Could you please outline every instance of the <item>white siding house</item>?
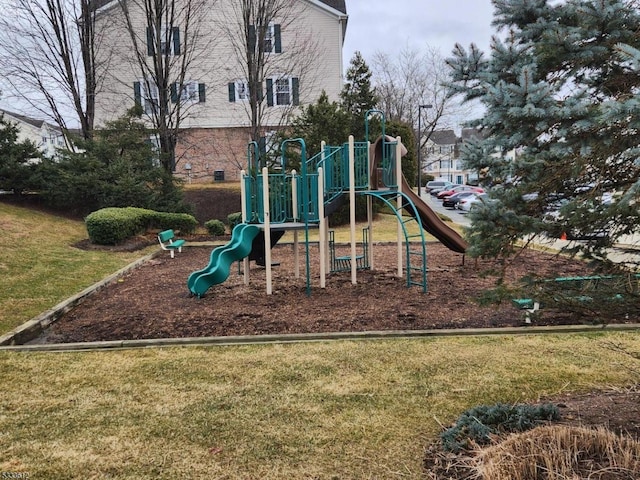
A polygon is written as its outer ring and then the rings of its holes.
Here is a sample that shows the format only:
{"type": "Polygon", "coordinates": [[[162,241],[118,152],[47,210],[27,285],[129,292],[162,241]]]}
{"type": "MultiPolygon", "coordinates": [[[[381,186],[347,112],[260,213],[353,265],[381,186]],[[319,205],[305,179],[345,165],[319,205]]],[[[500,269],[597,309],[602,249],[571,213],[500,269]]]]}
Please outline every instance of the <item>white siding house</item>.
{"type": "Polygon", "coordinates": [[[460,154],[460,147],[464,142],[479,138],[481,135],[476,129],[463,129],[461,133],[461,137],[458,137],[453,130],[441,130],[432,132],[431,136],[425,147],[426,152],[423,161],[423,174],[430,175],[437,179],[441,179],[460,184],[475,183],[479,180],[476,172],[466,169],[463,161],[459,158],[460,154]]]}
{"type": "MultiPolygon", "coordinates": [[[[188,34],[177,26],[162,39],[161,47],[169,58],[179,63],[185,55],[193,55],[188,67],[184,90],[178,93],[172,84],[172,102],[179,102],[184,113],[176,151],[176,175],[186,177],[191,181],[234,180],[238,178],[240,169],[245,168],[250,122],[247,82],[237,46],[244,33],[237,23],[238,0],[204,0],[206,7],[202,10],[204,17],[199,19],[199,36],[192,43],[194,51],[186,52],[184,39],[188,34]]],[[[345,0],[292,0],[292,9],[280,24],[277,16],[269,27],[268,68],[262,87],[263,134],[266,138],[276,129],[288,123],[289,113],[295,115],[300,106],[316,102],[324,89],[332,100],[338,100],[342,85],[342,50],[347,20],[345,0]],[[287,120],[282,121],[285,111],[287,120]]],[[[102,87],[96,98],[96,124],[97,128],[122,115],[137,102],[149,113],[157,92],[143,79],[132,53],[132,40],[123,20],[123,10],[118,0],[102,0],[98,17],[101,30],[106,32],[101,47],[103,65],[108,64],[102,87]]],[[[140,45],[149,42],[144,14],[135,2],[127,2],[140,45]]]]}
{"type": "Polygon", "coordinates": [[[65,147],[64,137],[58,127],[41,120],[35,119],[31,117],[0,109],[0,115],[4,120],[16,125],[18,129],[18,136],[17,140],[21,142],[25,140],[29,140],[33,142],[44,155],[51,158],[56,155],[57,149],[65,147]]]}

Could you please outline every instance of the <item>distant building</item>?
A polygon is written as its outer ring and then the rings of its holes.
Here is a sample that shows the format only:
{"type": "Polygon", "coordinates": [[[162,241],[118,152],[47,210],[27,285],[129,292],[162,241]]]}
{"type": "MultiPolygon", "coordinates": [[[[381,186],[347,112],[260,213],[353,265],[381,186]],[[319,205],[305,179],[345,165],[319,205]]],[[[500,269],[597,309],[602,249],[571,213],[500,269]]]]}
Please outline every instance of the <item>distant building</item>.
{"type": "Polygon", "coordinates": [[[481,138],[481,133],[475,129],[463,129],[459,138],[455,133],[453,129],[445,130],[433,131],[425,148],[422,159],[423,173],[438,179],[443,179],[460,184],[474,183],[477,179],[477,173],[465,168],[464,162],[459,158],[460,148],[464,142],[481,138]]]}
{"type": "Polygon", "coordinates": [[[58,127],[43,120],[36,119],[31,117],[0,109],[0,115],[3,116],[4,120],[16,125],[18,129],[18,141],[31,140],[45,156],[52,158],[57,155],[57,149],[66,147],[64,137],[61,131],[58,127]]]}
{"type": "MultiPolygon", "coordinates": [[[[188,111],[181,122],[176,149],[176,176],[195,181],[234,180],[239,178],[240,169],[247,168],[247,144],[250,139],[250,94],[245,65],[235,50],[247,34],[235,26],[241,2],[237,0],[204,1],[210,6],[203,13],[207,34],[198,36],[193,48],[203,45],[207,49],[187,67],[187,81],[180,92],[176,83],[161,88],[171,88],[171,104],[180,104],[183,113],[188,111]],[[231,38],[220,29],[222,24],[228,29],[237,28],[236,38],[231,38]]],[[[277,14],[270,25],[251,25],[248,42],[255,49],[256,28],[266,28],[265,42],[260,47],[262,54],[269,56],[269,70],[260,86],[260,107],[263,111],[261,143],[268,144],[280,128],[288,125],[302,107],[316,102],[324,90],[331,100],[338,100],[342,87],[343,44],[347,25],[346,0],[296,0],[291,3],[291,11],[286,18],[279,18],[286,13],[277,14]],[[305,44],[313,46],[313,50],[302,50],[305,44]]],[[[160,88],[148,78],[141,78],[137,63],[131,61],[132,41],[123,21],[122,3],[117,0],[98,0],[97,23],[103,33],[101,54],[111,63],[103,79],[103,87],[97,96],[95,121],[98,128],[119,117],[136,104],[143,108],[145,118],[150,118],[158,101],[160,88]]],[[[166,32],[160,45],[172,68],[177,69],[186,53],[186,26],[178,23],[166,32]]],[[[130,15],[139,40],[152,55],[155,38],[147,28],[141,2],[130,2],[130,15]]]]}

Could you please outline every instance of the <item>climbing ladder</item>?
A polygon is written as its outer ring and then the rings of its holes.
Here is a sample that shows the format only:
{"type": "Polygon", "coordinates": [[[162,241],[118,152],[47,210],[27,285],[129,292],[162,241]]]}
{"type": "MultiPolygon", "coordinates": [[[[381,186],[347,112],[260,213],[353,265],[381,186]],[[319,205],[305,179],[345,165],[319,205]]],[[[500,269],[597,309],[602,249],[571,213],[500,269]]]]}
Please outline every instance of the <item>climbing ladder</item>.
{"type": "Polygon", "coordinates": [[[360,193],[372,196],[381,200],[391,209],[396,216],[403,233],[404,239],[405,259],[404,268],[406,272],[407,283],[407,287],[414,286],[420,286],[425,294],[428,290],[427,279],[427,256],[424,232],[420,218],[415,205],[407,195],[394,190],[388,190],[386,191],[368,191],[360,193]],[[403,210],[407,210],[412,213],[407,217],[403,215],[403,210]],[[401,202],[390,201],[396,199],[400,196],[401,202]]]}

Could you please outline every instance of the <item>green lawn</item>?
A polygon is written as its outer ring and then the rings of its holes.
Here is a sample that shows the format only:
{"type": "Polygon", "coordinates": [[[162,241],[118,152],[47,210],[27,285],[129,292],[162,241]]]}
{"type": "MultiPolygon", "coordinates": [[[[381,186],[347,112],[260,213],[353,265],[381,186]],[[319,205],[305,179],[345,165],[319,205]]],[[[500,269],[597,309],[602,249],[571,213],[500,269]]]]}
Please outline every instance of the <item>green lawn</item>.
{"type": "MultiPolygon", "coordinates": [[[[324,342],[258,346],[170,348],[74,353],[0,352],[0,473],[26,473],[32,479],[420,479],[424,446],[466,409],[479,404],[534,401],[545,395],[638,383],[638,361],[609,346],[640,353],[640,333],[601,332],[587,335],[472,337],[405,340],[324,342]]],[[[0,225],[2,229],[0,272],[0,328],[5,332],[140,257],[143,253],[86,252],[70,246],[87,236],[82,222],[75,222],[0,204],[0,225]]]]}
{"type": "Polygon", "coordinates": [[[450,424],[464,410],[477,404],[534,401],[543,395],[629,384],[638,380],[629,368],[634,361],[607,348],[607,341],[640,352],[640,333],[601,333],[592,335],[485,337],[319,343],[234,347],[149,349],[87,353],[0,353],[0,471],[28,472],[32,479],[420,479],[423,447],[439,433],[441,424],[450,424]]]}
{"type": "Polygon", "coordinates": [[[0,203],[0,252],[0,334],[5,333],[130,263],[144,254],[140,252],[128,253],[113,253],[98,251],[85,251],[71,246],[79,241],[88,237],[84,223],[53,216],[25,208],[0,203]]]}

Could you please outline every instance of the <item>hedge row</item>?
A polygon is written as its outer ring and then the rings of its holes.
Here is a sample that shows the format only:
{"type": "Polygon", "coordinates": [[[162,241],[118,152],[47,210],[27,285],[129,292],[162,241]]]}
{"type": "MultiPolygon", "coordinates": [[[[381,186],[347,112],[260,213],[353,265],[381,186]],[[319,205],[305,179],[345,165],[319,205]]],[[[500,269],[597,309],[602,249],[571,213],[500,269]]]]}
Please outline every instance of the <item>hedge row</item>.
{"type": "Polygon", "coordinates": [[[95,211],[86,217],[85,221],[90,241],[95,244],[108,245],[116,245],[133,236],[144,233],[151,229],[158,229],[162,230],[171,229],[177,230],[184,234],[194,232],[198,223],[192,215],[181,213],[174,213],[160,212],[136,207],[116,208],[111,207],[95,211]]]}

